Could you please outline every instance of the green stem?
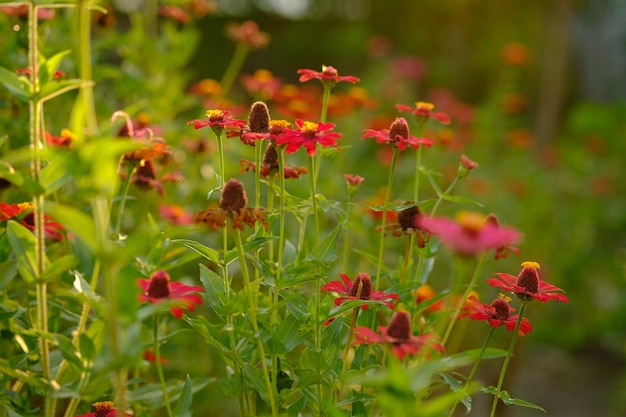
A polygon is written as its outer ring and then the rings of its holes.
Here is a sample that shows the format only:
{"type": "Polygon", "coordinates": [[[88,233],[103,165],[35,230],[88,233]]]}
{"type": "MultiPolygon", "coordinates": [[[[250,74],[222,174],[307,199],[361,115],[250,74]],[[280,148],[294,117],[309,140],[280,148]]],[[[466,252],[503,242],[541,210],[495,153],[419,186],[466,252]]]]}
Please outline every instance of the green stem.
{"type": "MultiPolygon", "coordinates": [[[[462,390],[463,394],[466,394],[469,384],[471,383],[476,372],[479,364],[495,330],[495,328],[490,326],[490,330],[476,360],[475,361],[472,369],[462,390]]],[[[460,398],[454,404],[450,411],[449,417],[452,417],[457,406],[460,401],[460,398]]]]}
{"type": "Polygon", "coordinates": [[[474,287],[482,266],[486,258],[488,251],[483,251],[483,252],[477,264],[469,284],[463,294],[462,297],[457,304],[442,340],[442,345],[445,346],[456,322],[461,310],[463,307],[467,298],[474,287]]]}
{"type": "Polygon", "coordinates": [[[347,271],[347,263],[349,248],[350,239],[350,235],[349,231],[351,227],[350,224],[350,219],[352,211],[352,205],[353,195],[350,193],[346,208],[346,213],[344,229],[343,255],[342,271],[347,271]]]}
{"type": "Polygon", "coordinates": [[[122,185],[122,192],[120,206],[114,232],[114,239],[119,240],[123,240],[123,237],[121,233],[121,229],[125,207],[129,192],[133,174],[134,174],[136,167],[129,163],[126,172],[126,177],[122,185]]]}
{"type": "Polygon", "coordinates": [[[490,417],[494,417],[498,402],[499,396],[501,392],[501,389],[505,375],[507,369],[514,349],[525,311],[527,303],[527,301],[523,301],[520,307],[518,318],[515,328],[513,332],[508,352],[502,367],[500,374],[493,401],[491,410],[490,417]]]}
{"type": "Polygon", "coordinates": [[[251,286],[241,235],[240,229],[233,229],[236,243],[239,255],[239,259],[244,283],[244,287],[249,305],[248,311],[249,319],[252,325],[259,355],[265,382],[272,412],[272,416],[277,416],[277,411],[275,397],[275,391],[272,385],[267,365],[265,359],[266,358],[263,341],[260,333],[257,318],[257,301],[255,297],[255,293],[251,286]]]}
{"type": "Polygon", "coordinates": [[[433,216],[443,199],[449,194],[460,179],[461,178],[457,176],[445,191],[439,195],[437,200],[431,211],[430,215],[433,216]]]}
{"type": "MultiPolygon", "coordinates": [[[[98,130],[94,101],[93,90],[93,84],[89,82],[93,80],[92,66],[91,41],[91,15],[90,4],[91,0],[80,0],[78,11],[79,41],[78,47],[79,55],[79,75],[82,81],[88,81],[83,83],[80,88],[80,93],[76,102],[83,106],[84,117],[84,121],[88,131],[93,133],[98,130]]],[[[84,126],[82,122],[78,126],[80,127],[84,126]]]]}
{"type": "Polygon", "coordinates": [[[400,277],[400,283],[403,284],[411,255],[412,244],[413,240],[413,235],[409,235],[407,239],[407,247],[405,251],[405,258],[403,264],[402,271],[400,277]]]}
{"type": "Polygon", "coordinates": [[[383,208],[383,212],[380,239],[378,259],[376,276],[375,285],[375,290],[379,289],[383,255],[384,248],[384,244],[386,221],[388,208],[394,176],[399,152],[397,148],[394,145],[393,149],[393,153],[391,165],[383,208]]]}
{"type": "Polygon", "coordinates": [[[326,122],[328,107],[330,95],[332,87],[329,87],[325,85],[324,86],[323,100],[322,103],[321,116],[320,120],[323,124],[324,123],[326,122]]]}
{"type": "Polygon", "coordinates": [[[241,69],[248,53],[249,49],[244,43],[237,43],[233,57],[230,62],[220,82],[220,91],[217,98],[219,99],[225,97],[228,93],[241,69]]]}
{"type": "Polygon", "coordinates": [[[163,399],[166,407],[167,413],[169,417],[173,417],[173,413],[171,408],[169,396],[164,376],[163,369],[161,361],[161,356],[159,338],[159,330],[160,314],[157,314],[154,319],[153,330],[153,347],[155,358],[155,362],[157,373],[161,387],[163,395],[163,399]]]}

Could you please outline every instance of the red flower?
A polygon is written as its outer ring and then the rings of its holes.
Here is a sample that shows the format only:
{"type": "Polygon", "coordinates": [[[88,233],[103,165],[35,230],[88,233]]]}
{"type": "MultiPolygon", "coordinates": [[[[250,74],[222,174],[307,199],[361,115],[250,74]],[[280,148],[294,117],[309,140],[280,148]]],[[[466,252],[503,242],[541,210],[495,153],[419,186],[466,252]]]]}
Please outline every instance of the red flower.
{"type": "MultiPolygon", "coordinates": [[[[504,325],[508,331],[514,330],[518,319],[518,315],[510,315],[514,310],[509,306],[510,298],[500,294],[501,295],[489,305],[480,303],[474,295],[468,298],[462,313],[458,317],[458,319],[469,316],[473,320],[484,320],[494,328],[504,325]]],[[[519,330],[521,335],[529,334],[532,330],[532,327],[529,321],[524,316],[519,330]]]]}
{"type": "Polygon", "coordinates": [[[203,292],[203,288],[199,286],[190,286],[180,282],[172,282],[167,272],[163,270],[158,270],[151,275],[149,280],[143,278],[136,280],[142,291],[139,298],[141,302],[146,302],[157,303],[166,300],[175,301],[177,305],[172,307],[171,311],[178,320],[183,316],[183,308],[189,311],[193,311],[196,304],[201,305],[202,299],[196,292],[203,292]]]}
{"type": "Polygon", "coordinates": [[[297,119],[296,123],[299,129],[294,131],[290,129],[285,131],[277,138],[276,143],[279,145],[286,145],[285,151],[289,154],[297,151],[302,145],[307,151],[308,155],[313,156],[316,152],[316,144],[326,147],[333,146],[338,149],[337,140],[341,138],[342,134],[338,132],[331,132],[335,125],[331,123],[318,123],[297,119]]]}
{"type": "Polygon", "coordinates": [[[208,110],[206,113],[206,119],[199,119],[188,121],[187,124],[193,124],[195,129],[199,129],[208,126],[210,126],[216,135],[220,135],[224,129],[243,129],[246,124],[245,120],[236,119],[230,118],[230,111],[218,110],[208,110]]]}
{"type": "Polygon", "coordinates": [[[424,215],[417,217],[416,222],[416,227],[426,232],[437,236],[446,245],[456,252],[463,255],[472,255],[477,254],[485,250],[507,246],[520,240],[522,234],[513,228],[507,227],[501,227],[489,221],[486,221],[485,217],[478,213],[462,211],[458,214],[459,221],[454,221],[449,219],[437,217],[431,217],[424,215]]]}
{"type": "Polygon", "coordinates": [[[354,76],[339,76],[337,71],[334,67],[322,65],[322,71],[320,72],[308,69],[300,69],[297,71],[300,75],[299,82],[305,82],[314,79],[319,79],[325,87],[332,87],[338,82],[346,81],[354,84],[355,83],[360,81],[360,79],[354,76]]]}
{"type": "Polygon", "coordinates": [[[408,356],[414,356],[426,347],[430,347],[440,352],[443,352],[443,348],[439,343],[435,342],[436,336],[433,334],[426,334],[418,336],[411,335],[411,326],[409,314],[405,311],[398,311],[392,319],[388,327],[379,326],[379,334],[366,327],[358,327],[354,329],[355,338],[354,345],[374,343],[386,344],[390,344],[392,347],[393,354],[401,360],[408,356]]]}
{"type": "Polygon", "coordinates": [[[401,117],[395,120],[391,125],[389,130],[386,129],[380,130],[367,129],[361,137],[361,139],[372,137],[376,139],[377,143],[389,143],[391,144],[401,151],[405,150],[407,146],[414,148],[417,148],[422,145],[429,147],[435,142],[431,139],[427,138],[417,138],[409,134],[409,130],[407,121],[401,117]]]}
{"type": "Polygon", "coordinates": [[[357,187],[361,185],[365,179],[365,178],[355,174],[345,174],[344,177],[348,185],[348,186],[357,187]]]}
{"type": "Polygon", "coordinates": [[[55,136],[46,131],[45,134],[45,139],[49,146],[60,147],[72,148],[73,144],[77,137],[75,134],[68,129],[63,129],[60,136],[55,136]]]}
{"type": "Polygon", "coordinates": [[[567,303],[568,299],[563,290],[540,279],[538,275],[538,271],[541,265],[535,262],[522,262],[523,269],[517,277],[504,273],[497,273],[498,278],[492,278],[485,280],[493,287],[500,287],[505,291],[514,293],[519,298],[523,301],[529,301],[533,299],[543,302],[551,300],[567,303]]]}
{"type": "MultiPolygon", "coordinates": [[[[64,229],[60,223],[56,222],[46,215],[44,215],[44,231],[47,236],[52,239],[57,241],[61,241],[65,238],[63,233],[64,229]]],[[[35,217],[34,212],[29,213],[22,219],[21,224],[27,228],[34,231],[35,229],[35,217]]]]}
{"type": "Polygon", "coordinates": [[[109,401],[104,401],[102,402],[97,402],[92,404],[93,411],[90,413],[80,415],[75,417],[117,417],[118,415],[129,416],[128,414],[124,413],[119,413],[117,409],[113,408],[114,403],[109,401]]]}
{"type": "Polygon", "coordinates": [[[270,38],[269,34],[265,32],[261,32],[256,22],[252,21],[246,21],[242,24],[232,23],[227,25],[226,30],[228,36],[236,42],[244,45],[251,50],[264,48],[269,44],[270,38]]]}
{"type": "Polygon", "coordinates": [[[13,218],[17,216],[23,212],[27,210],[31,210],[33,208],[33,204],[29,202],[22,203],[12,204],[4,203],[0,203],[0,221],[5,221],[13,218]]]}
{"type": "MultiPolygon", "coordinates": [[[[339,307],[344,301],[353,300],[376,300],[383,301],[389,308],[393,308],[393,303],[385,300],[398,298],[398,294],[390,294],[380,291],[372,290],[371,277],[366,273],[359,273],[353,283],[346,274],[339,274],[341,280],[332,281],[324,285],[321,290],[334,292],[346,295],[346,297],[340,297],[335,300],[335,305],[339,307]]],[[[363,304],[362,309],[367,309],[369,305],[363,304]]]]}
{"type": "Polygon", "coordinates": [[[248,93],[263,100],[270,100],[278,95],[282,83],[281,79],[276,77],[269,71],[265,69],[258,69],[251,75],[245,74],[241,76],[241,83],[248,93]]]}
{"type": "Polygon", "coordinates": [[[181,225],[189,224],[193,224],[194,217],[193,214],[186,212],[184,208],[178,205],[166,205],[164,204],[159,206],[159,212],[162,218],[167,220],[174,224],[181,225]]]}
{"type": "MultiPolygon", "coordinates": [[[[279,166],[278,161],[278,154],[274,145],[270,143],[265,152],[262,160],[260,164],[260,177],[267,178],[274,173],[278,177],[278,170],[279,166]]],[[[308,169],[305,167],[300,167],[292,165],[285,165],[283,171],[284,179],[290,178],[295,179],[307,173],[308,169]]],[[[240,162],[242,166],[241,173],[249,171],[256,172],[257,166],[254,162],[244,159],[243,158],[240,162]]]]}
{"type": "Polygon", "coordinates": [[[447,114],[440,112],[431,112],[434,107],[433,103],[421,102],[416,102],[414,108],[403,104],[396,104],[396,109],[401,112],[408,112],[413,113],[416,117],[420,118],[429,119],[434,119],[438,121],[443,124],[450,124],[451,121],[449,116],[447,114]]]}

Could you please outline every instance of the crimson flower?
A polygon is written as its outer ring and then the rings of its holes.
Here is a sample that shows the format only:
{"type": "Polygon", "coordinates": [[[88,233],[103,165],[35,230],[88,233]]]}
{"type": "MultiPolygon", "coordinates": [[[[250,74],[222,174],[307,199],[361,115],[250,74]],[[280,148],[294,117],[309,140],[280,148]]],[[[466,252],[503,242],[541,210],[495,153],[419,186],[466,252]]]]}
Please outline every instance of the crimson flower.
{"type": "MultiPolygon", "coordinates": [[[[469,296],[462,313],[458,316],[458,320],[464,317],[468,317],[472,320],[481,320],[485,321],[494,328],[504,325],[508,331],[514,330],[518,319],[518,315],[509,315],[515,310],[509,306],[510,298],[501,294],[490,305],[480,303],[474,295],[469,296]]],[[[528,319],[524,317],[519,329],[521,336],[532,332],[532,327],[528,319]]]]}
{"type": "MultiPolygon", "coordinates": [[[[335,299],[335,305],[338,306],[344,302],[350,300],[380,300],[390,308],[393,308],[393,303],[386,300],[398,298],[398,294],[392,293],[391,294],[372,289],[371,278],[369,274],[365,273],[359,273],[353,283],[346,274],[340,274],[341,280],[332,281],[324,285],[321,290],[334,292],[339,294],[343,294],[346,296],[335,299]]],[[[367,309],[369,305],[363,304],[362,309],[367,309]]]]}
{"type": "Polygon", "coordinates": [[[520,240],[522,235],[519,231],[509,227],[502,227],[489,221],[479,213],[463,211],[458,214],[458,221],[440,217],[431,217],[424,215],[418,216],[415,223],[417,228],[436,236],[455,252],[464,255],[472,255],[477,254],[485,250],[507,246],[520,240]]]}
{"type": "Polygon", "coordinates": [[[400,151],[404,151],[407,147],[417,148],[421,145],[429,147],[435,142],[431,139],[427,138],[417,138],[409,134],[409,130],[407,120],[401,117],[395,120],[391,125],[389,129],[378,130],[368,129],[362,134],[361,139],[373,137],[379,144],[388,143],[396,147],[400,151]]]}
{"type": "Polygon", "coordinates": [[[568,299],[563,290],[540,279],[538,273],[540,266],[537,262],[522,262],[523,269],[517,277],[504,273],[495,273],[499,278],[490,278],[485,281],[493,287],[500,287],[505,291],[514,293],[521,301],[529,301],[534,299],[544,303],[550,300],[567,303],[568,299]]]}
{"type": "Polygon", "coordinates": [[[196,305],[202,304],[202,298],[196,293],[204,291],[201,286],[190,286],[180,282],[171,281],[168,273],[163,270],[158,270],[151,275],[149,279],[139,278],[137,282],[142,291],[139,298],[141,302],[145,302],[156,303],[164,301],[173,301],[177,304],[171,308],[172,314],[178,319],[182,318],[185,308],[189,311],[193,311],[196,305]]]}
{"type": "Polygon", "coordinates": [[[104,401],[102,402],[97,402],[92,404],[92,412],[80,415],[75,417],[106,417],[129,416],[125,413],[119,413],[117,409],[113,408],[114,403],[110,401],[104,401]]]}
{"type": "Polygon", "coordinates": [[[405,311],[398,311],[393,317],[388,327],[382,326],[378,326],[379,334],[366,327],[355,327],[354,332],[355,336],[354,345],[374,343],[386,344],[391,345],[393,354],[400,360],[404,359],[407,355],[414,356],[425,348],[429,347],[443,353],[443,347],[436,340],[437,336],[433,334],[427,334],[416,336],[411,334],[411,326],[409,313],[405,311]]]}
{"type": "Polygon", "coordinates": [[[45,136],[46,143],[51,146],[57,147],[61,147],[72,148],[73,144],[77,137],[77,135],[72,132],[68,129],[62,129],[60,136],[55,136],[46,131],[45,136]]]}
{"type": "Polygon", "coordinates": [[[354,84],[355,83],[360,81],[359,77],[351,76],[339,76],[337,71],[334,67],[322,65],[322,71],[320,72],[308,69],[300,69],[297,71],[300,75],[299,82],[305,82],[314,79],[319,79],[325,87],[329,88],[333,86],[338,82],[346,81],[354,84]]]}
{"type": "Polygon", "coordinates": [[[235,119],[231,118],[229,111],[212,109],[206,112],[206,119],[197,119],[186,122],[188,125],[192,124],[196,130],[208,126],[210,126],[214,133],[218,136],[222,133],[224,129],[243,129],[246,124],[246,120],[235,119]]]}
{"type": "Polygon", "coordinates": [[[277,138],[276,143],[279,145],[286,145],[285,151],[289,154],[297,151],[302,145],[306,150],[309,156],[316,154],[316,144],[326,147],[333,146],[338,149],[337,140],[341,138],[342,134],[338,132],[331,131],[335,125],[331,123],[318,123],[297,119],[296,123],[298,130],[289,129],[284,131],[277,138]]]}
{"type": "Polygon", "coordinates": [[[159,212],[161,217],[169,221],[174,224],[180,225],[193,224],[194,216],[190,213],[186,211],[183,207],[175,204],[169,205],[164,204],[159,206],[159,212]]]}
{"type": "Polygon", "coordinates": [[[237,43],[245,46],[251,50],[260,49],[265,47],[269,44],[270,38],[269,33],[260,31],[260,30],[256,22],[249,20],[240,24],[236,23],[231,23],[226,26],[226,32],[229,37],[237,43]]]}
{"type": "Polygon", "coordinates": [[[25,211],[33,208],[33,204],[29,202],[19,203],[14,204],[2,203],[0,201],[0,221],[5,221],[13,218],[25,211]]]}
{"type": "Polygon", "coordinates": [[[433,103],[421,102],[416,102],[415,107],[411,107],[403,104],[396,104],[396,109],[401,112],[409,112],[414,114],[417,118],[430,119],[434,119],[445,125],[450,124],[451,121],[449,116],[447,114],[440,112],[431,112],[434,107],[433,103]]]}
{"type": "MultiPolygon", "coordinates": [[[[56,222],[50,217],[48,215],[44,215],[43,219],[45,235],[50,238],[57,241],[62,241],[64,238],[64,228],[60,223],[56,222]]],[[[34,231],[35,229],[35,217],[34,212],[31,212],[22,218],[21,224],[27,228],[34,231]]]]}

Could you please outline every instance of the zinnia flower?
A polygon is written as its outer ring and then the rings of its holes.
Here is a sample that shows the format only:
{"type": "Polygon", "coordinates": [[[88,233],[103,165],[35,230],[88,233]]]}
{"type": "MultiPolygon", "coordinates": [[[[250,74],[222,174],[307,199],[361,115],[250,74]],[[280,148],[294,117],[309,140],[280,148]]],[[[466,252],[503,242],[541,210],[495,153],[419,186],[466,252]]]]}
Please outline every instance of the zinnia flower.
{"type": "MultiPolygon", "coordinates": [[[[346,274],[340,273],[341,281],[338,280],[329,282],[322,287],[321,291],[329,291],[344,295],[346,296],[335,299],[335,305],[338,306],[344,302],[350,300],[377,300],[381,301],[390,308],[393,308],[393,303],[386,300],[398,298],[398,294],[377,291],[372,289],[371,278],[369,274],[365,273],[359,273],[353,283],[346,274]]],[[[369,305],[363,304],[362,309],[367,309],[369,305]]]]}
{"type": "Polygon", "coordinates": [[[125,413],[120,413],[117,409],[113,408],[114,403],[110,401],[104,401],[102,402],[97,402],[92,404],[92,412],[85,414],[80,415],[75,417],[117,417],[118,415],[129,416],[125,413]]]}
{"type": "Polygon", "coordinates": [[[436,236],[446,245],[452,249],[453,251],[462,255],[472,255],[477,254],[485,250],[502,247],[515,243],[521,239],[522,234],[518,231],[509,227],[501,227],[489,221],[479,213],[463,211],[458,214],[458,221],[440,217],[418,216],[416,220],[416,227],[426,232],[436,236]]]}
{"type": "Polygon", "coordinates": [[[538,273],[540,266],[537,262],[522,262],[523,269],[517,277],[504,273],[495,273],[499,278],[490,278],[485,281],[493,287],[500,287],[505,291],[514,293],[521,301],[529,301],[533,299],[543,302],[551,300],[567,303],[568,299],[563,290],[540,279],[538,273]]]}
{"type": "Polygon", "coordinates": [[[285,151],[289,154],[297,151],[301,146],[305,147],[307,153],[311,156],[316,153],[316,145],[318,144],[324,147],[333,146],[338,149],[337,140],[341,138],[342,134],[338,132],[333,132],[334,124],[330,123],[317,123],[298,119],[296,122],[299,130],[287,130],[277,137],[276,143],[279,145],[286,145],[285,151]]]}
{"type": "Polygon", "coordinates": [[[433,103],[421,102],[416,102],[415,107],[411,107],[403,104],[396,104],[396,109],[401,112],[409,112],[414,114],[417,118],[421,118],[426,120],[430,119],[434,119],[445,125],[450,124],[451,121],[449,116],[447,114],[440,112],[431,112],[434,107],[433,103]]]}
{"type": "MultiPolygon", "coordinates": [[[[485,321],[494,328],[504,325],[508,331],[514,330],[518,319],[518,315],[509,315],[515,310],[509,306],[510,298],[500,294],[490,305],[480,303],[477,298],[473,295],[468,298],[462,313],[458,316],[458,320],[464,317],[468,317],[473,320],[480,320],[485,321]]],[[[532,330],[532,326],[525,316],[522,320],[519,331],[521,335],[529,334],[532,330]]]]}
{"type": "Polygon", "coordinates": [[[417,336],[412,335],[411,330],[410,315],[405,311],[398,311],[393,317],[388,327],[382,326],[378,326],[379,334],[366,327],[356,327],[354,330],[355,338],[354,345],[374,343],[386,344],[391,345],[393,354],[400,360],[404,359],[407,355],[411,356],[415,355],[425,348],[429,347],[443,353],[443,347],[435,341],[437,336],[433,334],[426,334],[417,336]]]}
{"type": "Polygon", "coordinates": [[[13,218],[17,216],[25,211],[33,209],[33,204],[30,202],[18,203],[14,204],[2,203],[0,201],[0,221],[5,221],[13,218]]]}
{"type": "MultiPolygon", "coordinates": [[[[278,155],[275,147],[271,142],[265,152],[262,160],[260,164],[260,173],[261,177],[266,178],[275,173],[278,177],[278,155]]],[[[309,170],[305,167],[300,167],[292,165],[285,165],[283,171],[284,179],[293,178],[298,178],[302,175],[306,174],[309,170]]],[[[249,171],[255,172],[257,168],[255,163],[246,159],[242,159],[240,162],[242,166],[241,173],[249,171]]]]}
{"type": "Polygon", "coordinates": [[[334,86],[338,82],[346,81],[354,84],[355,83],[360,81],[360,79],[354,76],[339,76],[337,71],[334,67],[322,65],[322,71],[320,72],[308,69],[300,69],[297,71],[300,75],[299,82],[305,82],[314,79],[319,79],[325,87],[330,88],[334,86]]]}
{"type": "Polygon", "coordinates": [[[45,136],[46,143],[51,146],[57,147],[61,147],[72,148],[73,144],[77,137],[76,134],[72,133],[69,129],[63,129],[60,136],[55,136],[46,131],[45,136]]]}
{"type": "Polygon", "coordinates": [[[225,227],[227,219],[231,219],[233,228],[243,230],[245,224],[252,228],[257,221],[262,223],[266,230],[270,227],[265,218],[265,211],[260,208],[247,208],[247,197],[242,183],[235,179],[230,179],[224,186],[222,192],[218,209],[209,209],[198,212],[195,217],[195,221],[199,223],[204,223],[215,229],[225,227]]]}
{"type": "Polygon", "coordinates": [[[226,25],[226,32],[229,38],[240,44],[244,45],[251,50],[260,49],[265,47],[269,44],[270,38],[268,33],[260,31],[257,23],[249,20],[242,23],[242,24],[233,23],[226,25]]]}
{"type": "Polygon", "coordinates": [[[182,318],[185,308],[189,311],[193,311],[195,306],[202,304],[202,298],[196,293],[204,291],[201,286],[190,286],[180,282],[171,281],[168,273],[163,270],[158,270],[151,275],[149,279],[140,278],[137,282],[142,291],[139,298],[141,302],[147,302],[156,303],[164,301],[174,301],[176,305],[170,308],[173,315],[178,319],[182,318]]]}
{"type": "Polygon", "coordinates": [[[206,112],[206,119],[197,119],[186,122],[188,125],[192,124],[196,130],[208,126],[212,129],[217,136],[221,135],[224,129],[243,129],[246,124],[246,121],[238,119],[234,119],[230,117],[230,111],[218,110],[213,109],[206,112]]]}
{"type": "MultiPolygon", "coordinates": [[[[44,215],[43,219],[45,235],[50,238],[57,241],[62,241],[64,238],[64,227],[60,223],[56,222],[48,215],[44,215]]],[[[30,212],[22,219],[21,224],[27,228],[34,231],[35,229],[35,217],[34,212],[30,212]]]]}
{"type": "Polygon", "coordinates": [[[399,117],[391,125],[389,130],[385,129],[379,130],[368,129],[362,134],[361,139],[373,137],[379,144],[388,143],[396,147],[400,151],[406,150],[407,146],[414,148],[417,148],[422,145],[429,147],[435,142],[431,139],[427,138],[417,138],[409,134],[409,128],[406,119],[399,117]]]}

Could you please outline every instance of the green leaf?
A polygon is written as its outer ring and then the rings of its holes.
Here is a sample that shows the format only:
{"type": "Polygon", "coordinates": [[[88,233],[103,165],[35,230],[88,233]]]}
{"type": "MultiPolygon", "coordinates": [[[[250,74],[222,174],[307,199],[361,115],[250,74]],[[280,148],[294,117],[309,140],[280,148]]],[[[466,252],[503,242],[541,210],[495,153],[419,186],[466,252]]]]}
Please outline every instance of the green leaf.
{"type": "Polygon", "coordinates": [[[501,391],[499,396],[506,405],[513,405],[525,407],[539,410],[545,412],[547,411],[541,407],[537,405],[517,398],[511,398],[506,390],[501,391]]]}
{"type": "Polygon", "coordinates": [[[192,415],[191,404],[192,406],[192,386],[191,379],[189,375],[187,375],[184,385],[177,404],[176,408],[173,410],[176,417],[191,417],[192,415]]]}
{"type": "Polygon", "coordinates": [[[74,267],[79,261],[72,255],[66,255],[58,259],[57,259],[48,266],[41,277],[41,281],[50,281],[58,276],[74,267]]]}
{"type": "Polygon", "coordinates": [[[482,207],[485,206],[481,203],[472,199],[462,197],[458,196],[447,195],[443,195],[443,199],[448,201],[465,204],[479,206],[477,207],[482,207]]]}
{"type": "Polygon", "coordinates": [[[17,260],[17,265],[20,275],[29,283],[34,282],[38,275],[38,270],[36,260],[36,239],[32,232],[20,224],[10,219],[7,224],[7,234],[13,252],[17,260]]]}
{"type": "Polygon", "coordinates": [[[75,346],[73,345],[71,340],[65,336],[59,334],[55,334],[54,338],[64,359],[73,367],[80,371],[84,369],[84,365],[82,361],[79,357],[78,353],[75,346]]]}
{"type": "Polygon", "coordinates": [[[39,94],[40,100],[42,101],[46,101],[61,95],[69,91],[80,88],[83,86],[94,85],[94,83],[85,81],[78,79],[70,79],[58,81],[54,80],[47,83],[43,86],[39,94]]]}
{"type": "Polygon", "coordinates": [[[28,102],[31,95],[32,87],[30,83],[27,78],[23,76],[18,76],[15,72],[10,71],[3,67],[0,67],[0,82],[18,99],[23,102],[28,102]]]}
{"type": "Polygon", "coordinates": [[[221,264],[219,254],[217,250],[210,248],[195,241],[186,239],[175,239],[170,241],[173,243],[178,243],[183,245],[195,251],[207,259],[219,265],[221,264]]]}
{"type": "Polygon", "coordinates": [[[306,261],[315,262],[319,262],[323,264],[327,264],[333,261],[337,258],[336,251],[337,241],[341,231],[343,230],[343,225],[344,224],[340,223],[325,237],[318,247],[313,250],[311,254],[306,258],[306,261]]]}
{"type": "MultiPolygon", "coordinates": [[[[243,244],[244,252],[253,252],[265,243],[269,241],[274,239],[274,237],[257,237],[252,240],[243,244]]],[[[228,265],[239,257],[239,253],[238,249],[234,248],[227,252],[225,259],[225,263],[228,265]]]]}
{"type": "Polygon", "coordinates": [[[225,313],[226,300],[227,298],[224,283],[224,279],[213,271],[202,264],[200,264],[200,279],[204,287],[207,300],[211,308],[220,316],[225,313]]]}
{"type": "Polygon", "coordinates": [[[51,202],[46,202],[46,212],[52,216],[57,221],[63,225],[65,229],[70,231],[84,242],[93,252],[100,253],[100,243],[98,242],[93,222],[91,218],[83,212],[73,207],[51,202]]]}
{"type": "Polygon", "coordinates": [[[67,173],[63,167],[57,164],[51,163],[42,170],[40,174],[40,179],[39,183],[44,191],[45,195],[49,195],[56,191],[68,182],[69,182],[70,178],[67,173]]]}
{"type": "Polygon", "coordinates": [[[49,80],[53,80],[54,74],[57,70],[63,58],[71,52],[71,50],[65,50],[60,52],[59,52],[51,57],[43,60],[40,65],[40,76],[41,84],[43,85],[49,80]],[[46,77],[46,79],[43,78],[46,77]]]}

